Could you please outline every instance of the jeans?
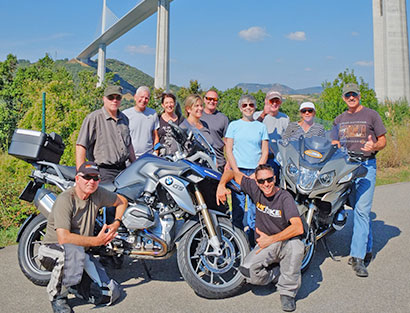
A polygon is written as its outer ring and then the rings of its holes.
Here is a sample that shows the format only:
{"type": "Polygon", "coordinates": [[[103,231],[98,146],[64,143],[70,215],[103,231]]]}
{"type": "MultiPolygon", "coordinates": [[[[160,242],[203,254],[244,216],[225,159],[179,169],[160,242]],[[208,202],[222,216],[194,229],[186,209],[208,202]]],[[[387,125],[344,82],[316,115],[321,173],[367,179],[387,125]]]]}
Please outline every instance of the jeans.
{"type": "MultiPolygon", "coordinates": [[[[250,229],[255,230],[255,216],[256,212],[255,209],[255,205],[252,201],[249,196],[242,193],[238,193],[232,192],[232,219],[233,225],[243,230],[245,226],[249,226],[250,229]],[[245,221],[245,198],[247,202],[247,206],[246,223],[245,221]]],[[[248,176],[254,173],[254,169],[250,169],[238,168],[242,173],[248,176]]]]}
{"type": "Polygon", "coordinates": [[[350,256],[362,259],[364,259],[366,253],[372,251],[373,241],[371,222],[370,215],[375,187],[376,181],[376,159],[370,159],[361,163],[368,171],[365,177],[357,178],[352,187],[352,192],[350,196],[350,204],[354,209],[353,216],[353,232],[350,251],[350,256]]]}

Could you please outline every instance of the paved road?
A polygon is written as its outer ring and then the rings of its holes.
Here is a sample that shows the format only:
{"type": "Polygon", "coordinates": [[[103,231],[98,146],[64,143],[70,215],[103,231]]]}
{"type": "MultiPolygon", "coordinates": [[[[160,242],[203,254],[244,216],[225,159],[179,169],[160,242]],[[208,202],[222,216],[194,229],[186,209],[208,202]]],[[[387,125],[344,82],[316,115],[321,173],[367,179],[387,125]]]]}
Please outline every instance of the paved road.
{"type": "MultiPolygon", "coordinates": [[[[351,213],[345,228],[328,238],[329,246],[333,253],[340,258],[340,263],[331,260],[320,244],[310,269],[303,275],[303,283],[297,297],[297,312],[333,312],[410,312],[410,182],[376,187],[373,218],[376,258],[370,265],[368,278],[358,278],[347,264],[347,258],[352,227],[351,213]]],[[[140,263],[129,260],[129,265],[112,273],[123,287],[124,295],[119,303],[111,307],[105,307],[94,310],[92,305],[82,303],[75,299],[69,300],[76,312],[153,312],[216,312],[220,313],[231,312],[239,313],[260,312],[281,312],[279,296],[273,286],[257,286],[245,288],[240,295],[228,299],[218,300],[209,300],[198,297],[182,279],[178,270],[175,257],[168,260],[146,262],[153,279],[149,279],[140,263]]],[[[45,288],[36,286],[26,279],[19,269],[17,261],[17,245],[0,249],[0,272],[1,312],[51,312],[51,308],[46,296],[45,288]]]]}

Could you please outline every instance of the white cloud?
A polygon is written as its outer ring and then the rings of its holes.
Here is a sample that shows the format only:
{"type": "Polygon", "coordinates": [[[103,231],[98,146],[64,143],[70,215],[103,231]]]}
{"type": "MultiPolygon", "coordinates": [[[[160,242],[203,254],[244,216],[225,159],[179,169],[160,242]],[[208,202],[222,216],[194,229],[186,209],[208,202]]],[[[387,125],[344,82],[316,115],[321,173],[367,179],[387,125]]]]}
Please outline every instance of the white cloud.
{"type": "Polygon", "coordinates": [[[350,34],[353,36],[358,36],[361,34],[358,32],[354,31],[350,34]]]}
{"type": "Polygon", "coordinates": [[[138,46],[128,45],[125,50],[129,53],[132,54],[142,54],[151,55],[155,54],[155,49],[146,45],[140,45],[138,46]]]}
{"type": "Polygon", "coordinates": [[[306,68],[303,70],[309,72],[312,71],[312,68],[307,67],[308,68],[306,68]]]}
{"type": "Polygon", "coordinates": [[[332,60],[337,59],[333,56],[326,56],[327,61],[328,60],[332,60]]]}
{"type": "Polygon", "coordinates": [[[306,40],[306,33],[302,31],[297,31],[295,32],[289,33],[286,37],[291,40],[303,41],[306,40]]]}
{"type": "Polygon", "coordinates": [[[262,28],[258,26],[254,26],[247,29],[239,31],[239,36],[244,39],[251,42],[261,41],[265,39],[265,37],[268,37],[269,35],[264,28],[262,28]]]}
{"type": "Polygon", "coordinates": [[[355,62],[355,65],[366,67],[370,67],[373,66],[373,61],[367,61],[361,60],[363,61],[359,61],[355,62]]]}

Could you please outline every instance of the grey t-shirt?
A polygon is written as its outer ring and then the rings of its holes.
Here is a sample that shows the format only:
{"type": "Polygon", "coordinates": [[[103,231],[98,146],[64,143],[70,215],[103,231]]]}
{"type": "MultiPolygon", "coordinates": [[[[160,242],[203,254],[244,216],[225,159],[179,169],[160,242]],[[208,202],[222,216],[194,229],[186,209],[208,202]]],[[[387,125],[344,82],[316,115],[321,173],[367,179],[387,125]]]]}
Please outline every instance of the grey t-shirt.
{"type": "Polygon", "coordinates": [[[158,116],[155,110],[151,108],[147,107],[143,112],[138,112],[134,107],[130,107],[122,112],[129,118],[129,123],[130,133],[136,157],[138,157],[145,153],[153,153],[153,131],[159,129],[159,121],[158,116]]]}
{"type": "Polygon", "coordinates": [[[59,195],[58,195],[48,219],[46,234],[43,241],[45,243],[58,243],[56,229],[60,228],[68,230],[73,233],[85,236],[94,236],[94,229],[95,221],[99,208],[106,206],[112,206],[115,202],[117,198],[116,194],[107,190],[102,187],[98,187],[96,191],[85,200],[80,199],[75,192],[75,187],[71,187],[59,195]]]}
{"type": "MultiPolygon", "coordinates": [[[[186,118],[180,125],[181,128],[183,129],[192,130],[196,130],[200,132],[209,144],[209,145],[213,146],[213,140],[207,123],[202,121],[203,127],[200,129],[198,129],[190,124],[186,118]]],[[[198,139],[202,142],[203,142],[201,138],[198,139]]]]}
{"type": "MultiPolygon", "coordinates": [[[[265,117],[262,122],[264,123],[267,128],[269,138],[270,148],[270,153],[274,153],[271,147],[271,144],[282,138],[282,135],[285,131],[289,123],[289,117],[285,114],[281,112],[277,112],[279,113],[276,116],[272,116],[268,114],[265,117]]],[[[261,115],[262,111],[259,111],[254,113],[254,119],[257,120],[260,115],[261,115]]]]}
{"type": "Polygon", "coordinates": [[[313,123],[306,133],[305,130],[300,126],[298,122],[291,122],[288,126],[285,132],[282,136],[282,139],[294,140],[298,140],[300,136],[305,136],[303,137],[309,138],[315,136],[322,136],[325,134],[325,130],[323,126],[323,125],[317,123],[313,123]]]}
{"type": "Polygon", "coordinates": [[[225,166],[226,162],[224,155],[224,141],[223,139],[226,133],[227,128],[229,123],[229,121],[226,115],[219,111],[216,111],[212,114],[208,114],[204,111],[200,120],[206,122],[209,128],[210,134],[212,138],[213,143],[212,147],[214,148],[217,158],[218,166],[225,166]]]}
{"type": "Polygon", "coordinates": [[[86,148],[86,156],[89,161],[93,161],[99,165],[114,165],[123,164],[129,157],[129,152],[128,147],[131,143],[131,140],[128,119],[122,112],[118,111],[117,120],[111,117],[104,107],[91,113],[84,119],[78,136],[76,144],[86,148]]]}
{"type": "MultiPolygon", "coordinates": [[[[387,132],[380,116],[377,112],[364,106],[361,110],[355,113],[350,113],[347,111],[337,116],[334,122],[334,126],[332,132],[332,139],[339,141],[341,145],[345,147],[350,151],[361,153],[361,148],[363,148],[365,143],[368,139],[368,136],[371,135],[374,142],[376,142],[378,137],[385,134],[387,132]]],[[[370,156],[370,153],[363,153],[367,156],[370,156]]]]}

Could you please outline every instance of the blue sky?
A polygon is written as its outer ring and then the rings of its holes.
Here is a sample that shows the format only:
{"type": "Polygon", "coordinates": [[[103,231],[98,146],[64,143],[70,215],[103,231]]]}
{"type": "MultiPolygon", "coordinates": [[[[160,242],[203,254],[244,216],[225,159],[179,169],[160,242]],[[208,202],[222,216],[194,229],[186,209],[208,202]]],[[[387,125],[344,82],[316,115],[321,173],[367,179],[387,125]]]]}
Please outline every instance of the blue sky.
{"type": "MultiPolygon", "coordinates": [[[[175,0],[171,3],[170,18],[170,78],[172,83],[186,87],[191,79],[197,79],[204,89],[214,86],[222,90],[233,87],[239,83],[282,83],[294,89],[318,86],[324,81],[333,81],[340,72],[347,68],[352,69],[373,87],[373,66],[372,0],[238,0],[175,0]]],[[[0,0],[0,62],[11,52],[19,58],[36,61],[47,53],[55,59],[74,58],[100,34],[102,0],[36,0],[0,0]]],[[[155,70],[156,18],[155,14],[107,47],[107,57],[121,60],[153,76],[155,70]]],[[[107,0],[108,7],[117,17],[121,17],[137,4],[139,0],[107,0]]]]}

